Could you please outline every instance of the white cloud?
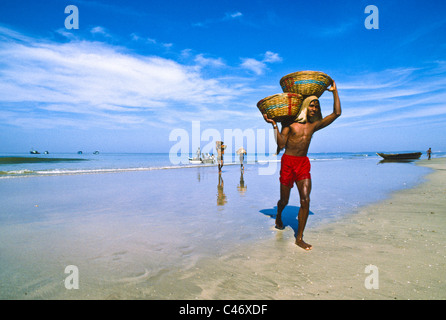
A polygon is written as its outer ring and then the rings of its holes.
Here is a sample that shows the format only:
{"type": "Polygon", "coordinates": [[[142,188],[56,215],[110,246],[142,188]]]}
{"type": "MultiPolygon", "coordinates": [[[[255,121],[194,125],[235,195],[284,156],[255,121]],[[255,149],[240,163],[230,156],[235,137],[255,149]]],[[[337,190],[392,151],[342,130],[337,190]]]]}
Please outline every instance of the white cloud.
{"type": "Polygon", "coordinates": [[[241,67],[252,71],[256,74],[259,75],[263,74],[266,67],[266,65],[265,63],[252,58],[244,58],[246,59],[242,59],[242,62],[241,67]]]}
{"type": "MultiPolygon", "coordinates": [[[[278,53],[269,50],[255,58],[243,58],[239,69],[226,65],[223,59],[196,53],[189,49],[183,50],[178,59],[189,62],[184,64],[173,60],[155,56],[140,56],[120,47],[98,42],[75,40],[64,43],[37,40],[0,26],[0,123],[25,127],[54,128],[69,126],[78,128],[101,127],[105,128],[163,126],[167,127],[194,120],[223,123],[237,120],[245,125],[248,120],[263,125],[255,105],[270,89],[267,82],[259,83],[260,75],[264,74],[270,65],[283,61],[278,53]],[[255,77],[248,76],[243,70],[250,70],[255,77]]],[[[446,97],[443,89],[446,84],[444,60],[431,65],[391,69],[353,75],[342,74],[336,79],[343,109],[343,116],[333,125],[339,127],[351,127],[376,130],[381,125],[412,123],[420,119],[427,121],[446,116],[446,97]]],[[[324,116],[331,111],[332,97],[327,93],[322,96],[322,109],[324,116]]],[[[142,40],[135,34],[135,41],[142,40]]],[[[277,87],[276,79],[273,86],[277,87]]]]}
{"type": "Polygon", "coordinates": [[[94,27],[90,30],[91,34],[96,35],[101,35],[105,37],[111,37],[111,35],[107,32],[105,28],[100,26],[95,26],[97,27],[94,27]]]}
{"type": "Polygon", "coordinates": [[[279,54],[269,51],[267,51],[264,56],[264,57],[263,61],[266,62],[270,63],[281,62],[282,60],[282,59],[279,55],[279,54]]]}
{"type": "Polygon", "coordinates": [[[130,39],[133,41],[143,43],[143,44],[157,46],[165,49],[169,49],[173,47],[173,44],[171,43],[164,43],[160,42],[153,38],[147,37],[143,37],[135,33],[131,33],[133,34],[130,34],[130,39]]]}
{"type": "MultiPolygon", "coordinates": [[[[16,120],[12,122],[12,117],[7,117],[12,125],[31,124],[31,118],[40,120],[40,125],[52,125],[63,124],[76,126],[76,119],[84,120],[83,126],[110,125],[108,126],[142,124],[152,120],[155,116],[160,123],[171,123],[180,120],[178,111],[189,111],[197,116],[199,108],[228,110],[228,106],[240,104],[249,89],[238,79],[234,81],[230,79],[206,79],[197,66],[223,67],[224,63],[221,59],[207,58],[200,54],[195,56],[196,65],[188,66],[169,59],[153,56],[140,56],[127,52],[121,48],[97,42],[81,41],[62,43],[38,41],[24,37],[10,31],[0,33],[0,107],[5,112],[14,113],[16,120]],[[26,106],[32,109],[32,113],[25,113],[17,106],[26,106]]],[[[94,32],[102,32],[100,28],[94,32]]]]}
{"type": "MultiPolygon", "coordinates": [[[[438,70],[436,66],[428,66],[421,68],[398,68],[356,75],[343,79],[336,80],[344,113],[336,126],[374,130],[378,128],[385,127],[413,125],[422,121],[430,122],[439,117],[446,117],[446,94],[443,89],[446,84],[446,78],[437,74],[438,70]]],[[[324,95],[324,100],[330,96],[324,95]]]]}
{"type": "Polygon", "coordinates": [[[198,64],[202,66],[225,67],[225,64],[221,58],[216,59],[214,58],[205,58],[203,54],[199,54],[195,57],[194,61],[198,64]]]}
{"type": "Polygon", "coordinates": [[[251,58],[243,58],[242,60],[241,67],[249,70],[253,72],[257,75],[262,75],[265,71],[267,68],[267,63],[272,63],[281,62],[282,58],[276,53],[269,51],[267,51],[263,56],[263,60],[259,60],[251,58]]]}
{"type": "Polygon", "coordinates": [[[207,19],[203,21],[199,22],[193,24],[193,26],[198,27],[205,27],[211,24],[219,23],[231,20],[239,19],[244,15],[240,12],[239,11],[235,12],[232,12],[226,13],[224,17],[215,19],[207,19]]]}
{"type": "Polygon", "coordinates": [[[227,12],[226,17],[229,18],[233,19],[241,17],[244,15],[240,12],[235,12],[233,13],[228,13],[227,12]]]}

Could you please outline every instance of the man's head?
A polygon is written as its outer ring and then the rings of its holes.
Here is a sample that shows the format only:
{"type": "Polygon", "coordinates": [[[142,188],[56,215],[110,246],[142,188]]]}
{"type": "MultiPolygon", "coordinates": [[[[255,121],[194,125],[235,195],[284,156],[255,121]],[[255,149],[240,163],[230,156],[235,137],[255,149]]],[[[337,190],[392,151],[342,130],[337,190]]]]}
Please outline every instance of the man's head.
{"type": "Polygon", "coordinates": [[[319,100],[316,99],[311,101],[308,107],[307,116],[307,118],[309,122],[313,122],[316,120],[318,120],[318,116],[321,112],[320,107],[319,100]]]}
{"type": "Polygon", "coordinates": [[[311,123],[315,121],[323,119],[322,118],[322,116],[319,101],[317,96],[310,96],[305,99],[302,104],[300,112],[295,121],[301,123],[306,123],[307,121],[311,123]]]}

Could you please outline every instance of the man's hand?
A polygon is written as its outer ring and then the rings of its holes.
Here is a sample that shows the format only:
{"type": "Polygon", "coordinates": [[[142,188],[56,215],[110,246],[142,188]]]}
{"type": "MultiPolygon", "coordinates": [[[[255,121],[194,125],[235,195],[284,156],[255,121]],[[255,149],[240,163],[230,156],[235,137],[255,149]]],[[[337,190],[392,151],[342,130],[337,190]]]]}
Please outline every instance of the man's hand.
{"type": "Polygon", "coordinates": [[[276,122],[272,119],[269,119],[267,115],[268,114],[263,114],[263,116],[266,122],[270,123],[275,127],[277,126],[276,122]]]}
{"type": "Polygon", "coordinates": [[[337,91],[337,89],[335,81],[333,80],[332,84],[329,89],[328,87],[326,90],[332,92],[337,91]]]}

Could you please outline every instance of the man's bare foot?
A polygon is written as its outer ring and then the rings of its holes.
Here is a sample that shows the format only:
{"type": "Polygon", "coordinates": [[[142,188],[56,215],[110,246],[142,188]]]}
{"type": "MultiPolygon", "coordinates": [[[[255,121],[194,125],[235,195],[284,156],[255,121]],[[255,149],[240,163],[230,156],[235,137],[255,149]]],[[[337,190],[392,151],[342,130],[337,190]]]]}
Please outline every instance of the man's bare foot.
{"type": "Polygon", "coordinates": [[[284,226],[282,221],[280,217],[276,217],[275,226],[276,229],[280,230],[284,230],[285,228],[285,226],[284,226]]]}
{"type": "Polygon", "coordinates": [[[299,241],[297,238],[295,244],[304,249],[308,251],[312,249],[312,245],[308,244],[301,239],[299,241]]]}
{"type": "Polygon", "coordinates": [[[282,225],[284,224],[280,225],[277,225],[276,223],[275,228],[279,230],[284,230],[285,228],[286,227],[282,225]]]}

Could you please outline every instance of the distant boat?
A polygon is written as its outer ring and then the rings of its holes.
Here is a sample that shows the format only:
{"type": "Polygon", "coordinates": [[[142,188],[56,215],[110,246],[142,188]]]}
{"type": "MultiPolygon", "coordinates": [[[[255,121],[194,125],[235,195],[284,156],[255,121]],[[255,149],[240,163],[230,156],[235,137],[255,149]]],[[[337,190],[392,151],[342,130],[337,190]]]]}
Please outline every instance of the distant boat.
{"type": "Polygon", "coordinates": [[[191,158],[189,158],[189,163],[194,164],[201,164],[202,162],[202,158],[201,160],[200,153],[201,153],[200,148],[198,148],[196,154],[196,156],[191,158]]]}
{"type": "Polygon", "coordinates": [[[97,151],[93,152],[94,155],[98,155],[99,153],[99,151],[97,151]]]}
{"type": "Polygon", "coordinates": [[[49,152],[47,151],[45,151],[44,154],[49,154],[49,152]]]}
{"type": "Polygon", "coordinates": [[[419,159],[422,154],[421,152],[415,152],[413,153],[400,153],[392,154],[378,153],[376,154],[380,156],[385,160],[414,160],[419,159]]]}
{"type": "Polygon", "coordinates": [[[83,152],[82,151],[78,151],[77,154],[83,154],[83,152]]]}
{"type": "Polygon", "coordinates": [[[202,164],[202,160],[200,159],[198,159],[190,158],[189,161],[190,164],[202,164]]]}
{"type": "Polygon", "coordinates": [[[189,158],[189,163],[192,164],[213,164],[215,163],[215,159],[214,155],[209,155],[209,153],[203,154],[202,155],[199,147],[198,149],[195,156],[196,157],[189,158]]]}
{"type": "Polygon", "coordinates": [[[35,150],[31,150],[30,153],[31,154],[41,154],[39,152],[35,150]]]}
{"type": "Polygon", "coordinates": [[[202,163],[207,164],[214,164],[215,162],[215,156],[213,155],[208,154],[210,153],[205,153],[207,154],[203,154],[202,159],[202,163]]]}

